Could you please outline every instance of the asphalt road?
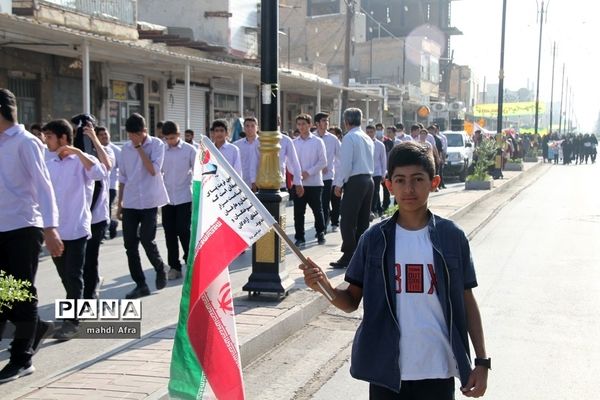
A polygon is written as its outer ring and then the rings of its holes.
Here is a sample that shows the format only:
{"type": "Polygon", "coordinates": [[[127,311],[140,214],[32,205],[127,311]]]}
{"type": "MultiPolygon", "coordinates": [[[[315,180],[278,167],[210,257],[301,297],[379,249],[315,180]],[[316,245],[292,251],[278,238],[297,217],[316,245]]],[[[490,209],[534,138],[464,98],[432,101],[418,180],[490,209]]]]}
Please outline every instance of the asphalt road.
{"type": "MultiPolygon", "coordinates": [[[[552,167],[500,211],[484,226],[479,228],[471,242],[479,283],[475,293],[481,309],[488,353],[493,359],[493,368],[489,375],[488,392],[484,398],[496,400],[517,399],[536,400],[569,399],[598,399],[598,376],[596,368],[600,360],[600,329],[600,255],[597,244],[600,233],[600,200],[597,182],[600,169],[597,165],[559,166],[552,167]]],[[[244,370],[248,399],[342,399],[364,400],[368,398],[368,385],[349,377],[349,361],[352,335],[361,312],[345,315],[331,308],[315,321],[244,370]]],[[[464,398],[457,390],[456,399],[464,398]]]]}

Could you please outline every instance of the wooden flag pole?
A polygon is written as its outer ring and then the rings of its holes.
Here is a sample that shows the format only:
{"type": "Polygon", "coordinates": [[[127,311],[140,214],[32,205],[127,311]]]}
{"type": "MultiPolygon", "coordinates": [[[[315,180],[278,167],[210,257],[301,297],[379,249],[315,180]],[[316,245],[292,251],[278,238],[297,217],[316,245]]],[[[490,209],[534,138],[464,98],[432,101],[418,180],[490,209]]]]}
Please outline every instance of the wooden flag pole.
{"type": "MultiPolygon", "coordinates": [[[[272,227],[282,240],[284,240],[293,252],[304,265],[309,265],[308,261],[297,246],[295,245],[282,228],[277,222],[272,227]]],[[[325,297],[331,302],[335,299],[336,295],[329,290],[325,288],[321,282],[317,282],[318,285],[325,297]]]]}

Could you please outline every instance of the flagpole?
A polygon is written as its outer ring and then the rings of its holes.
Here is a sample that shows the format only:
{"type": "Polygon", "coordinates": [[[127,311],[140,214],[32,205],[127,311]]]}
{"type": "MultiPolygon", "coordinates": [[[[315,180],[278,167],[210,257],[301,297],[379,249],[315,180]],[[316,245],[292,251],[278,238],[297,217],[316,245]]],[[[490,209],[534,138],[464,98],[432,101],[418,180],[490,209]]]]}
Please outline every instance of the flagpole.
{"type": "MultiPolygon", "coordinates": [[[[308,266],[309,262],[299,249],[288,236],[283,229],[278,223],[274,223],[273,227],[276,233],[283,239],[293,252],[303,264],[308,266]]],[[[325,288],[321,282],[317,282],[318,285],[325,297],[331,302],[335,299],[336,295],[329,290],[325,288]]]]}
{"type": "MultiPolygon", "coordinates": [[[[227,173],[232,178],[243,193],[257,210],[266,223],[271,226],[275,231],[286,243],[303,264],[308,265],[309,263],[299,249],[292,241],[278,223],[243,180],[231,166],[225,158],[208,137],[203,135],[201,138],[201,145],[208,149],[212,156],[214,156],[227,173]]],[[[317,282],[324,295],[330,302],[334,300],[335,295],[325,288],[321,282],[317,282]]]]}

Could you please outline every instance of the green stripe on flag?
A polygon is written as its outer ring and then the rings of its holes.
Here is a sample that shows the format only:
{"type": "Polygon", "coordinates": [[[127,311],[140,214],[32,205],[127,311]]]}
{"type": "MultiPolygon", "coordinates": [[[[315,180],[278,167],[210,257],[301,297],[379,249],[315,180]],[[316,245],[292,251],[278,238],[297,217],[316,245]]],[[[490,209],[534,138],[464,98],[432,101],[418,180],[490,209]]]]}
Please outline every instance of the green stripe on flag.
{"type": "Polygon", "coordinates": [[[186,276],[182,290],[182,295],[180,305],[179,320],[177,326],[170,367],[169,394],[171,398],[180,399],[201,399],[206,385],[206,379],[202,369],[190,342],[187,330],[191,284],[193,270],[192,269],[195,253],[196,238],[198,234],[197,230],[201,203],[201,192],[202,186],[200,181],[193,181],[193,197],[190,244],[189,255],[187,262],[188,267],[186,272],[186,276]]]}

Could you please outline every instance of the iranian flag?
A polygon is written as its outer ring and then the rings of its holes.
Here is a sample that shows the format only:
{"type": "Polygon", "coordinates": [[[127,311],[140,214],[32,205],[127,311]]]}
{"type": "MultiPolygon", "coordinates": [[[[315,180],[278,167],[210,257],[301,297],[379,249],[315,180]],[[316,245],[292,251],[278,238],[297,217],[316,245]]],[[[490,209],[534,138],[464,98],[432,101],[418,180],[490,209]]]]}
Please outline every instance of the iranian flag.
{"type": "Polygon", "coordinates": [[[188,268],[182,292],[178,324],[175,337],[170,371],[169,392],[171,399],[207,399],[211,398],[233,400],[244,399],[244,391],[239,350],[234,318],[233,299],[228,270],[228,265],[247,248],[269,231],[275,220],[231,167],[212,143],[203,137],[195,164],[193,183],[193,201],[190,252],[193,257],[188,262],[188,268]]]}

